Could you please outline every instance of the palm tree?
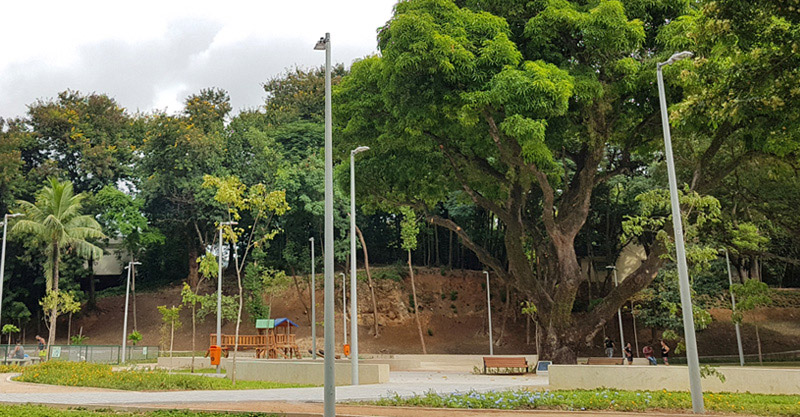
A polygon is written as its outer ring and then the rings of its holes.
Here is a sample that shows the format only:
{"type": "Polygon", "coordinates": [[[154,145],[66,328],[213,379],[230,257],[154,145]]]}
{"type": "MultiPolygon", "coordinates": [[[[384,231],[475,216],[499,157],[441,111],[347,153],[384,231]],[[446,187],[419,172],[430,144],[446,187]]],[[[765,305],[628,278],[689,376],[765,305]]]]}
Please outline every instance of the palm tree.
{"type": "MultiPolygon", "coordinates": [[[[17,201],[19,208],[26,216],[17,222],[12,229],[12,233],[31,234],[46,244],[46,261],[44,265],[47,294],[55,300],[59,300],[59,267],[62,251],[69,249],[79,256],[87,258],[99,259],[104,254],[100,248],[88,242],[87,239],[97,239],[105,237],[98,222],[90,216],[81,214],[82,201],[85,197],[84,193],[74,194],[72,182],[68,181],[61,182],[51,177],[49,184],[40,190],[34,203],[22,200],[17,201]]],[[[48,347],[55,343],[56,331],[56,322],[59,312],[58,303],[53,301],[50,313],[48,347]]]]}

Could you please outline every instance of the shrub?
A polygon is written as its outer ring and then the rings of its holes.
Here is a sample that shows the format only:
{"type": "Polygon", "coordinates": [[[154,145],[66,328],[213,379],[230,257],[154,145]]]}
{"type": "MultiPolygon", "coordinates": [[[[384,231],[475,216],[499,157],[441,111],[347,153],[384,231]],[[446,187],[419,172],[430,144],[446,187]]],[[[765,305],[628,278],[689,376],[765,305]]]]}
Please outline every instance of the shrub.
{"type": "Polygon", "coordinates": [[[49,361],[38,365],[23,367],[21,376],[16,379],[23,382],[42,383],[56,385],[95,387],[126,390],[147,391],[188,390],[218,390],[264,388],[294,387],[295,385],[256,381],[239,381],[234,388],[229,380],[186,374],[172,374],[165,371],[132,370],[113,371],[110,365],[88,363],[84,362],[49,361]]]}

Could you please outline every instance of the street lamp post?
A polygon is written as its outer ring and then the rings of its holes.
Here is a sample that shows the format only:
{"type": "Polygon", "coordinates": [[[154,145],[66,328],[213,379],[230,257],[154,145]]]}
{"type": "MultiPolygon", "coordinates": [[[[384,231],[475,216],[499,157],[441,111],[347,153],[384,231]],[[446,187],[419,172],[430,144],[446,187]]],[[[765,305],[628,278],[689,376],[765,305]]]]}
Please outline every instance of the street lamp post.
{"type": "MultiPolygon", "coordinates": [[[[744,359],[741,336],[739,323],[736,320],[735,324],[735,328],[737,340],[738,350],[740,362],[740,366],[744,366],[744,359]]],[[[729,256],[727,249],[728,248],[724,248],[727,267],[727,271],[729,280],[729,289],[733,286],[732,277],[729,256]]],[[[736,309],[735,294],[730,290],[730,294],[732,302],[732,312],[735,313],[736,309]]]]}
{"type": "MultiPolygon", "coordinates": [[[[222,344],[221,331],[222,307],[221,309],[222,299],[222,253],[223,231],[223,226],[229,226],[236,225],[239,223],[230,221],[228,222],[223,222],[219,224],[219,233],[218,256],[218,277],[217,300],[216,336],[216,345],[220,348],[222,344]]],[[[216,367],[216,373],[221,375],[221,366],[219,363],[216,367]]]]}
{"type": "Polygon", "coordinates": [[[311,252],[311,304],[312,326],[311,333],[312,331],[312,359],[315,360],[317,359],[316,328],[316,311],[315,292],[316,288],[315,283],[315,266],[314,243],[314,237],[309,237],[311,252]]]}
{"type": "Polygon", "coordinates": [[[129,301],[131,280],[132,271],[135,265],[141,265],[141,263],[139,262],[130,261],[125,268],[128,270],[127,275],[126,294],[125,301],[124,314],[123,325],[122,342],[122,346],[120,362],[125,364],[126,347],[128,316],[129,301]]]}
{"type": "MultiPolygon", "coordinates": [[[[618,308],[618,315],[620,335],[620,349],[623,359],[625,358],[625,341],[624,336],[622,315],[621,312],[621,308],[618,308]]],[[[613,270],[614,280],[615,287],[618,287],[618,279],[616,267],[612,265],[605,268],[613,270]]]]}
{"type": "Polygon", "coordinates": [[[344,273],[340,273],[342,277],[342,287],[343,311],[342,315],[343,321],[343,344],[346,345],[347,343],[347,325],[346,302],[346,276],[344,273]]]}
{"type": "Polygon", "coordinates": [[[683,232],[673,155],[662,68],[675,62],[693,56],[692,52],[684,51],[672,55],[667,61],[657,64],[657,80],[665,148],[665,153],[667,164],[676,253],[685,339],[693,412],[699,414],[704,413],[704,403],[701,383],[697,348],[687,263],[685,253],[683,232]]]}
{"type": "Polygon", "coordinates": [[[25,216],[21,213],[15,213],[13,214],[5,214],[3,224],[2,252],[0,255],[0,322],[2,318],[2,303],[3,297],[4,277],[5,261],[6,247],[6,243],[8,219],[14,217],[25,216]]]}
{"type": "Polygon", "coordinates": [[[490,290],[489,271],[483,271],[486,277],[487,302],[488,320],[489,347],[490,356],[494,355],[493,354],[493,341],[492,326],[491,309],[490,290]]]}
{"type": "Polygon", "coordinates": [[[325,345],[324,366],[324,417],[335,417],[335,393],[334,360],[335,339],[333,323],[334,313],[333,305],[334,295],[333,272],[334,264],[333,195],[332,132],[331,99],[331,50],[330,33],[327,34],[316,43],[314,50],[325,50],[325,174],[324,231],[324,333],[325,345]]]}
{"type": "Polygon", "coordinates": [[[368,146],[359,146],[351,151],[350,156],[350,188],[351,192],[350,205],[350,216],[351,284],[350,292],[351,302],[351,385],[359,385],[358,370],[358,330],[357,326],[358,320],[357,315],[358,311],[357,300],[357,282],[356,229],[355,177],[354,158],[356,154],[369,150],[368,146]]]}

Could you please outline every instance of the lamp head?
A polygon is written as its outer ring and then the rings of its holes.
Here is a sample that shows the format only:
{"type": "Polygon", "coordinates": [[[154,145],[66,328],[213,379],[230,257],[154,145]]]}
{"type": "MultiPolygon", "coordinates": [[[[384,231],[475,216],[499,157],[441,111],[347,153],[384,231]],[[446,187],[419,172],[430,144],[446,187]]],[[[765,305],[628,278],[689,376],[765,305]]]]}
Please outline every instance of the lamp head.
{"type": "Polygon", "coordinates": [[[310,242],[314,242],[314,237],[310,237],[309,240],[310,242]]]}
{"type": "Polygon", "coordinates": [[[23,213],[14,213],[12,214],[6,214],[6,217],[9,218],[20,217],[26,215],[23,213]]]}
{"type": "Polygon", "coordinates": [[[616,268],[616,266],[612,265],[608,265],[610,266],[606,266],[606,270],[607,269],[615,270],[616,268]]]}
{"type": "Polygon", "coordinates": [[[689,58],[693,57],[694,55],[692,52],[688,51],[683,51],[674,54],[666,61],[662,63],[659,63],[659,66],[665,66],[670,65],[678,61],[689,58]]]}
{"type": "Polygon", "coordinates": [[[238,225],[238,222],[232,221],[228,221],[230,222],[224,222],[220,223],[220,226],[227,226],[238,225]]]}
{"type": "Polygon", "coordinates": [[[368,146],[359,146],[351,151],[351,152],[353,155],[366,151],[370,149],[368,146]]]}
{"type": "Polygon", "coordinates": [[[327,45],[329,41],[329,36],[327,33],[325,37],[321,37],[314,47],[314,50],[326,50],[327,45]]]}

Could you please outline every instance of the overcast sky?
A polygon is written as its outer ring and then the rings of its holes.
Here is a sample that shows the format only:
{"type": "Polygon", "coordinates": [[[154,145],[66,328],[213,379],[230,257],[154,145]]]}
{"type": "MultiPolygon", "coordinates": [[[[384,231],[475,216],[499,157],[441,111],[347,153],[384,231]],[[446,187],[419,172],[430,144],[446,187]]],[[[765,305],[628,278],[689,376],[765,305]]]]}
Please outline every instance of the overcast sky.
{"type": "Polygon", "coordinates": [[[263,82],[295,66],[306,68],[324,64],[324,52],[313,50],[314,43],[326,32],[331,32],[333,61],[349,65],[353,60],[376,52],[376,30],[389,19],[396,0],[250,0],[206,1],[142,0],[62,1],[27,0],[4,2],[0,11],[0,117],[24,116],[28,105],[39,99],[48,99],[67,89],[108,94],[131,112],[158,110],[179,111],[186,96],[207,87],[218,87],[229,91],[234,111],[263,105],[265,94],[260,86],[263,82]]]}

